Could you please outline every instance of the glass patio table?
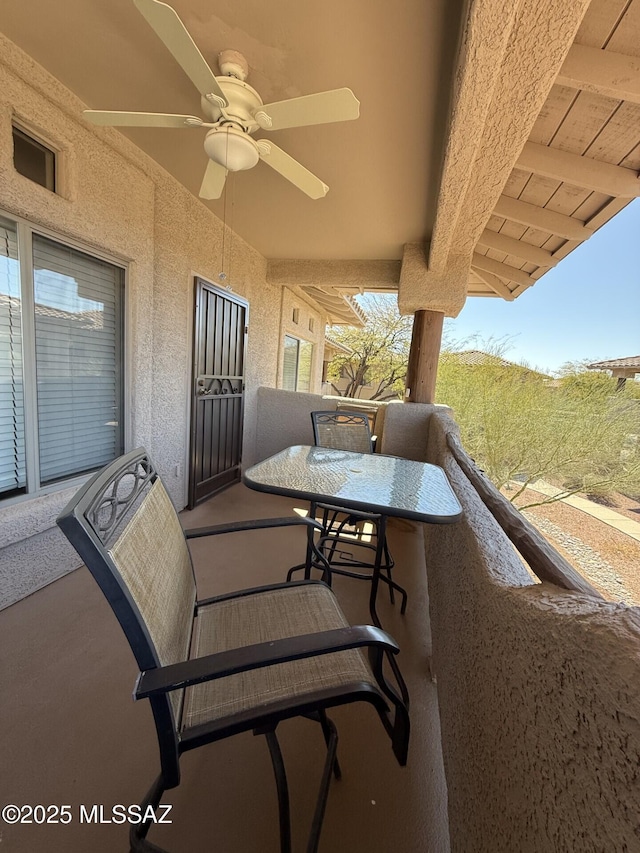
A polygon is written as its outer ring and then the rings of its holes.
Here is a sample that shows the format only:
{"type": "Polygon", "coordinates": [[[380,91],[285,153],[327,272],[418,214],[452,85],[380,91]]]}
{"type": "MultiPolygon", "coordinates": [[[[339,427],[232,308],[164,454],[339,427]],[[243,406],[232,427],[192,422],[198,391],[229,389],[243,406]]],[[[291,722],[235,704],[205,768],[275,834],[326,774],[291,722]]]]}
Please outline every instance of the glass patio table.
{"type": "Polygon", "coordinates": [[[462,516],[462,509],[442,468],[432,464],[377,454],[366,454],[312,446],[299,445],[290,447],[247,469],[242,477],[245,485],[254,490],[302,499],[313,504],[322,503],[377,514],[380,518],[370,597],[370,611],[373,624],[382,627],[375,607],[385,542],[387,517],[399,517],[429,523],[454,523],[462,516]]]}

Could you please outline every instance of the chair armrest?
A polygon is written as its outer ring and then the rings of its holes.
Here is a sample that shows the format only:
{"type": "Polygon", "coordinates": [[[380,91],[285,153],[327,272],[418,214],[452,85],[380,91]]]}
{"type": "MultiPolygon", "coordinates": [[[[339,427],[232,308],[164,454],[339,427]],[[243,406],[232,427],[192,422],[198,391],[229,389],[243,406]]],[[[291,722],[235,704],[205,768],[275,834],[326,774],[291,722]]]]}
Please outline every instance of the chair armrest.
{"type": "Polygon", "coordinates": [[[383,651],[397,654],[400,648],[386,632],[373,626],[362,625],[341,628],[251,645],[141,672],[137,679],[134,691],[134,699],[140,699],[247,671],[286,662],[362,647],[378,647],[383,651]]]}
{"type": "Polygon", "coordinates": [[[322,525],[312,519],[301,516],[292,516],[280,518],[266,518],[233,522],[188,530],[184,531],[185,539],[191,539],[214,535],[247,531],[251,530],[302,525],[313,528],[319,531],[323,530],[322,525]]]}

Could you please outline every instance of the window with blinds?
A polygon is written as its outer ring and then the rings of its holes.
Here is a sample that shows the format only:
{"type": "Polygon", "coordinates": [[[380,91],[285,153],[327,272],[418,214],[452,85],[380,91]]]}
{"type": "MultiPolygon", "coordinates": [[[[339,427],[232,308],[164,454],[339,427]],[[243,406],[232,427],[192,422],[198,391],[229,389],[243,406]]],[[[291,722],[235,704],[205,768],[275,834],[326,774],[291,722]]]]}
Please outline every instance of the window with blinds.
{"type": "Polygon", "coordinates": [[[101,467],[122,452],[121,408],[121,313],[122,269],[42,237],[33,235],[33,262],[40,480],[42,484],[101,467]]]}
{"type": "Polygon", "coordinates": [[[19,493],[26,488],[23,379],[22,362],[22,335],[20,281],[20,274],[18,258],[17,230],[13,224],[0,219],[0,495],[19,493]]]}
{"type": "Polygon", "coordinates": [[[282,387],[285,390],[306,392],[310,391],[311,383],[311,372],[313,353],[313,343],[285,335],[284,344],[282,387]]]}
{"type": "Polygon", "coordinates": [[[0,221],[0,498],[22,492],[37,493],[40,487],[99,468],[123,452],[123,309],[124,269],[32,231],[26,225],[17,226],[0,221]],[[27,255],[31,262],[21,271],[20,263],[27,255]]]}

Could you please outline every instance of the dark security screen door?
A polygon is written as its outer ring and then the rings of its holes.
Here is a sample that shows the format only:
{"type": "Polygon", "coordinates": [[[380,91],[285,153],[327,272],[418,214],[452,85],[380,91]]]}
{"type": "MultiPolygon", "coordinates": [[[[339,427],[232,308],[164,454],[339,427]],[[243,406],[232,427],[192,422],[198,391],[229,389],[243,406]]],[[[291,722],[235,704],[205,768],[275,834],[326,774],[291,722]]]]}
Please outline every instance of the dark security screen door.
{"type": "Polygon", "coordinates": [[[244,391],[245,348],[248,313],[248,306],[245,301],[202,280],[197,277],[195,300],[194,357],[192,397],[189,506],[193,507],[226,486],[240,479],[244,391]]]}

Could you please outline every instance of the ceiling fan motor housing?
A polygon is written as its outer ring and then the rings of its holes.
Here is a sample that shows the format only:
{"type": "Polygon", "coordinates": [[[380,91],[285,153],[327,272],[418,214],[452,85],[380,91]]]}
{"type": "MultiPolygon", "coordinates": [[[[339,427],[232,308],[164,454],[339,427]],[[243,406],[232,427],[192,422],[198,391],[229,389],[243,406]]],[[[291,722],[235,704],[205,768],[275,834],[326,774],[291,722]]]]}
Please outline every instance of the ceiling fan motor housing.
{"type": "Polygon", "coordinates": [[[245,130],[250,133],[255,132],[259,126],[253,114],[263,106],[263,102],[259,94],[252,87],[240,80],[233,77],[215,77],[228,101],[228,106],[224,108],[224,112],[217,104],[208,100],[204,97],[201,98],[202,110],[210,122],[215,123],[221,120],[230,120],[236,122],[245,130]]]}

